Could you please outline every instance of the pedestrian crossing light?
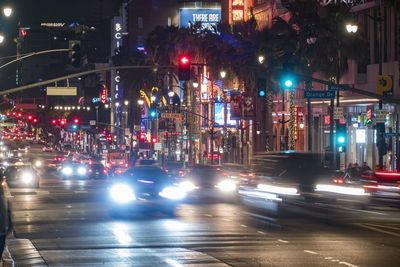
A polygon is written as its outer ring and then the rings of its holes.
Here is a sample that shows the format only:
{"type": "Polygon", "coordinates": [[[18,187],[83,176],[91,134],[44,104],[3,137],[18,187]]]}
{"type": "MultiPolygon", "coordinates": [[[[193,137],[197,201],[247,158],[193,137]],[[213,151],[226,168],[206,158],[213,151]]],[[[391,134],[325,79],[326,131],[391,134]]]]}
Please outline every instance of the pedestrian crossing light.
{"type": "Polygon", "coordinates": [[[266,95],[266,79],[262,78],[260,78],[257,80],[257,84],[258,96],[261,97],[265,97],[266,95]]]}

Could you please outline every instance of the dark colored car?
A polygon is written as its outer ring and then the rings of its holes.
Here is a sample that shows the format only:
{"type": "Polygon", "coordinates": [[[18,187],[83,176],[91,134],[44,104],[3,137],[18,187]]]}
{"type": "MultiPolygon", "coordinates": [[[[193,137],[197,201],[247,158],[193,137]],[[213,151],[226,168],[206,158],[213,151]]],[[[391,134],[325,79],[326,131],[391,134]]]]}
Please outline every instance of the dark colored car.
{"type": "Polygon", "coordinates": [[[222,170],[220,166],[204,165],[194,165],[189,167],[187,172],[183,177],[179,179],[179,185],[188,192],[190,192],[189,197],[192,199],[207,200],[212,199],[231,200],[235,200],[237,195],[237,187],[239,183],[240,179],[234,179],[222,170]]]}
{"type": "Polygon", "coordinates": [[[131,168],[122,176],[116,179],[109,190],[110,196],[110,206],[112,214],[116,215],[129,214],[130,211],[142,212],[151,211],[160,211],[173,217],[176,205],[186,196],[186,192],[179,187],[175,185],[174,180],[161,168],[154,166],[139,166],[137,167],[131,168]]]}
{"type": "Polygon", "coordinates": [[[95,179],[103,179],[107,177],[107,173],[106,169],[102,163],[93,162],[93,163],[89,165],[89,177],[95,179]]]}
{"type": "Polygon", "coordinates": [[[69,161],[65,161],[62,165],[60,172],[61,175],[63,179],[84,179],[88,178],[89,172],[88,173],[88,168],[86,164],[82,164],[78,162],[69,161]]]}
{"type": "Polygon", "coordinates": [[[9,188],[10,187],[25,187],[38,188],[39,186],[39,176],[38,176],[36,171],[32,166],[28,165],[11,165],[6,168],[4,172],[4,177],[9,188]]]}
{"type": "Polygon", "coordinates": [[[354,184],[334,183],[334,173],[321,165],[321,155],[312,153],[300,152],[279,152],[277,153],[267,153],[254,156],[249,167],[255,176],[250,183],[245,183],[241,184],[239,191],[240,198],[243,204],[253,207],[259,208],[274,212],[287,208],[294,208],[301,207],[314,208],[321,204],[326,205],[335,205],[341,202],[351,205],[363,205],[369,201],[369,196],[365,189],[359,184],[354,184]]]}

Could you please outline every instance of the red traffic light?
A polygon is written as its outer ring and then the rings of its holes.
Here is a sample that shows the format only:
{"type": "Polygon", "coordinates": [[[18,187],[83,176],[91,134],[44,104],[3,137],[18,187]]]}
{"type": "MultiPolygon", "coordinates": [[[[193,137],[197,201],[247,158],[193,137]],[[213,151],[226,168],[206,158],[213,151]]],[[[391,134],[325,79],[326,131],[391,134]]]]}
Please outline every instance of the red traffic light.
{"type": "Polygon", "coordinates": [[[38,121],[38,119],[37,118],[33,118],[33,123],[37,123],[38,121]]]}
{"type": "Polygon", "coordinates": [[[16,115],[19,117],[23,116],[22,115],[22,113],[20,112],[16,115]]]}
{"type": "Polygon", "coordinates": [[[152,140],[153,145],[155,143],[157,143],[157,137],[152,137],[151,142],[152,140]]]}
{"type": "Polygon", "coordinates": [[[183,65],[187,65],[190,64],[190,58],[187,56],[181,56],[179,59],[179,63],[183,65]]]}
{"type": "Polygon", "coordinates": [[[73,122],[75,123],[73,124],[79,124],[80,121],[79,118],[74,118],[73,122]]]}
{"type": "Polygon", "coordinates": [[[51,123],[54,125],[58,124],[57,123],[57,120],[53,119],[52,119],[51,123]]]}
{"type": "Polygon", "coordinates": [[[61,119],[60,123],[61,125],[65,125],[66,123],[66,119],[61,119]]]}
{"type": "Polygon", "coordinates": [[[32,115],[28,115],[27,118],[28,120],[32,120],[33,118],[33,116],[32,115]]]}

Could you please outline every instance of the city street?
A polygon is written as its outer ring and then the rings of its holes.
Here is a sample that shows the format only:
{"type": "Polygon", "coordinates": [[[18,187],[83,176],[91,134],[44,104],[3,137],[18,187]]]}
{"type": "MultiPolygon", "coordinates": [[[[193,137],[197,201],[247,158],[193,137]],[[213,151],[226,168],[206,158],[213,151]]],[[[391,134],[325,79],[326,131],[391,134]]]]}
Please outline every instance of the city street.
{"type": "Polygon", "coordinates": [[[280,219],[246,210],[242,206],[231,203],[189,203],[180,205],[175,218],[167,218],[160,214],[153,214],[149,216],[128,216],[116,219],[111,216],[107,209],[107,188],[110,182],[106,180],[62,180],[54,175],[47,173],[41,177],[40,189],[10,189],[15,239],[29,239],[44,260],[39,258],[35,249],[17,250],[16,266],[32,266],[33,264],[55,266],[262,266],[399,266],[400,238],[400,222],[399,209],[377,207],[366,210],[347,209],[325,218],[308,214],[294,213],[287,214],[280,219]]]}

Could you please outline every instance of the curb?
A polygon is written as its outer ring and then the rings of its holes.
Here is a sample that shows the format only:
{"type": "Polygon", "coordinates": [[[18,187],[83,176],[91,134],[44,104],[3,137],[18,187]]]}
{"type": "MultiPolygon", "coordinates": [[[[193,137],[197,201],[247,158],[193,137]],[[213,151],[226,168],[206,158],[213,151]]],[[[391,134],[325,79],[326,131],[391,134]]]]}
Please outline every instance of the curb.
{"type": "Polygon", "coordinates": [[[2,259],[1,266],[7,267],[22,266],[37,266],[35,267],[43,266],[47,266],[44,260],[35,247],[29,239],[18,239],[11,236],[6,240],[6,245],[4,250],[2,259]]]}

